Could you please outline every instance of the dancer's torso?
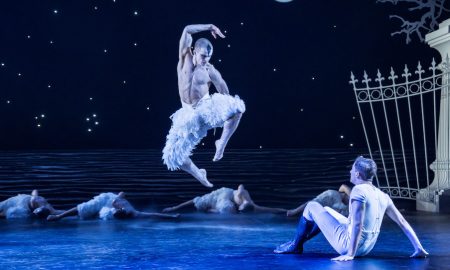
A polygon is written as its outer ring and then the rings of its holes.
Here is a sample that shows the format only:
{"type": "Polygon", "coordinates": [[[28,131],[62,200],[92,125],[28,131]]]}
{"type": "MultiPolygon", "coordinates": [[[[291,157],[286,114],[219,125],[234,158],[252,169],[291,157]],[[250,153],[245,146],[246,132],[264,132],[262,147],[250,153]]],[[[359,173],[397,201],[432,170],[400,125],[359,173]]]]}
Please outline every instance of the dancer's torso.
{"type": "Polygon", "coordinates": [[[198,101],[204,96],[209,93],[209,89],[211,82],[210,75],[209,77],[208,69],[212,67],[210,64],[203,66],[197,65],[196,67],[192,62],[192,57],[189,53],[185,58],[183,66],[178,70],[178,83],[180,98],[183,103],[189,104],[195,106],[198,101]]]}
{"type": "MultiPolygon", "coordinates": [[[[363,198],[364,202],[364,220],[362,221],[363,233],[379,233],[384,214],[387,208],[392,201],[387,194],[384,193],[374,186],[370,184],[362,184],[360,185],[356,185],[352,191],[350,198],[350,200],[357,198],[363,198]]],[[[352,217],[350,217],[350,222],[352,222],[352,217]]],[[[350,206],[350,212],[351,210],[351,204],[350,206]]]]}

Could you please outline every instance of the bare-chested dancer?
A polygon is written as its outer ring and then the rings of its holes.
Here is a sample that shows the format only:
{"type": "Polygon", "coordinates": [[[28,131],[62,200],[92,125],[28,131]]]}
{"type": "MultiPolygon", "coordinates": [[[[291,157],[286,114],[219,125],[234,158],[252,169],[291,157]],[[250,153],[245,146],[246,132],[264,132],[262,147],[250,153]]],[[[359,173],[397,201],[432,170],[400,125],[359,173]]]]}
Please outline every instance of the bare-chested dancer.
{"type": "Polygon", "coordinates": [[[190,174],[207,187],[214,187],[207,179],[206,170],[198,168],[189,157],[195,147],[207,133],[207,130],[218,127],[223,127],[221,138],[215,142],[216,150],[213,161],[221,160],[225,148],[231,136],[235,132],[245,108],[244,102],[237,96],[231,96],[226,83],[219,72],[209,63],[213,50],[212,44],[206,38],[201,38],[196,41],[192,51],[192,34],[206,31],[210,31],[214,38],[219,37],[226,38],[218,28],[211,24],[201,24],[199,25],[189,25],[184,28],[180,41],[179,52],[179,61],[177,67],[179,95],[182,103],[182,108],[175,112],[171,117],[173,123],[168,135],[166,144],[163,150],[163,159],[169,170],[182,169],[190,174]],[[209,88],[212,82],[218,93],[209,96],[209,88]]]}

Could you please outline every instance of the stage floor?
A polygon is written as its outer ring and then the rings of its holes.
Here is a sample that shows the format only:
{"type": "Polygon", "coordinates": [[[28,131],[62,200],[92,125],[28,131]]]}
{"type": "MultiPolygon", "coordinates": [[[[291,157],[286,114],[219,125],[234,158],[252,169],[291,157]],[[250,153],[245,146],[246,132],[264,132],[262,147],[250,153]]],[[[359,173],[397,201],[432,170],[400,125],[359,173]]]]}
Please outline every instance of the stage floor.
{"type": "Polygon", "coordinates": [[[419,269],[450,269],[450,216],[419,213],[404,213],[407,219],[415,229],[424,246],[431,255],[425,259],[409,259],[413,249],[407,238],[395,224],[388,220],[384,221],[379,239],[373,251],[366,257],[358,258],[351,262],[336,262],[329,260],[337,255],[327,243],[322,234],[305,244],[305,253],[301,255],[279,255],[271,253],[275,246],[291,238],[295,231],[296,219],[273,215],[245,214],[229,216],[222,216],[211,214],[184,214],[178,221],[148,220],[106,221],[94,220],[86,221],[70,218],[57,222],[0,220],[2,239],[0,246],[0,269],[237,269],[419,269]]]}

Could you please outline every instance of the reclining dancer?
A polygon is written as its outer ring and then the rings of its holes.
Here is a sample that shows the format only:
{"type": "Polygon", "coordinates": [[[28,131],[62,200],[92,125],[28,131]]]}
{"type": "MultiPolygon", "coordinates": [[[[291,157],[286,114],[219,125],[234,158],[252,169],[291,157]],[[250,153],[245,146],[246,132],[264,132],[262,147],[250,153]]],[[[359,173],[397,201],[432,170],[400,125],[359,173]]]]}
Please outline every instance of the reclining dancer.
{"type": "Polygon", "coordinates": [[[87,202],[82,203],[71,209],[59,214],[49,215],[46,220],[55,221],[70,216],[78,216],[82,219],[89,219],[94,218],[107,219],[118,218],[116,219],[135,218],[178,218],[180,214],[169,215],[167,214],[143,212],[135,210],[133,206],[125,198],[125,193],[123,192],[116,194],[108,192],[109,193],[102,193],[87,202]]]}
{"type": "MultiPolygon", "coordinates": [[[[338,191],[330,189],[325,191],[321,193],[313,199],[311,200],[319,203],[323,206],[329,207],[335,210],[344,216],[348,216],[348,207],[349,197],[351,192],[351,188],[344,184],[342,184],[338,191]]],[[[287,216],[289,217],[297,215],[303,212],[308,202],[302,204],[296,208],[287,211],[287,216]]]]}
{"type": "Polygon", "coordinates": [[[241,183],[236,190],[224,187],[202,196],[198,196],[193,199],[173,207],[164,208],[162,212],[170,212],[177,211],[182,208],[193,206],[199,211],[211,213],[229,214],[232,213],[252,211],[256,212],[275,213],[286,213],[286,209],[266,207],[255,204],[251,198],[249,193],[241,183]]]}
{"type": "Polygon", "coordinates": [[[163,152],[163,160],[169,170],[181,169],[190,174],[206,187],[214,187],[207,179],[206,170],[198,168],[190,158],[195,147],[207,133],[207,130],[218,127],[223,127],[221,138],[215,142],[216,150],[213,161],[221,160],[225,148],[230,138],[235,131],[245,110],[245,103],[237,96],[231,96],[226,83],[219,72],[209,63],[213,50],[211,42],[204,38],[198,39],[195,43],[193,51],[191,50],[192,40],[192,34],[204,31],[210,31],[214,38],[219,37],[226,38],[218,28],[211,24],[189,25],[184,28],[180,41],[179,50],[179,59],[177,67],[178,81],[178,86],[182,107],[171,116],[172,123],[163,152]],[[209,96],[209,88],[212,82],[218,93],[209,96]]]}
{"type": "Polygon", "coordinates": [[[0,202],[0,217],[3,217],[7,219],[18,218],[27,218],[31,217],[46,218],[50,214],[58,214],[64,212],[63,210],[58,210],[54,209],[52,205],[43,197],[39,195],[38,190],[33,190],[31,195],[25,194],[19,194],[0,202]]]}
{"type": "Polygon", "coordinates": [[[352,190],[350,196],[350,214],[347,218],[328,207],[324,207],[316,202],[309,202],[304,210],[297,227],[297,231],[294,239],[277,247],[274,251],[276,253],[294,253],[301,254],[303,251],[303,244],[321,231],[330,244],[340,255],[332,260],[343,261],[353,260],[357,256],[363,256],[369,253],[375,245],[379,234],[382,221],[385,213],[401,228],[412,244],[415,250],[411,257],[426,257],[428,254],[421,244],[413,229],[398,210],[389,196],[381,191],[371,183],[376,173],[377,166],[374,161],[361,156],[356,159],[350,172],[350,181],[355,185],[352,190]]]}

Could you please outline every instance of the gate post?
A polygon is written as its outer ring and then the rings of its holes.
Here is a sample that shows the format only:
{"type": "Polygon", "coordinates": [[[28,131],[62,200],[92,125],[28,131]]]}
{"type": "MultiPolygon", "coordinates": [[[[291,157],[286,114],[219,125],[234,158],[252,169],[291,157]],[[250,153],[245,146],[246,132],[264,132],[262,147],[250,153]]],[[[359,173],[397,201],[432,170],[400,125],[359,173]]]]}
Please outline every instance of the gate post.
{"type": "Polygon", "coordinates": [[[450,181],[449,177],[450,167],[450,139],[449,135],[450,131],[449,84],[449,71],[450,39],[450,18],[439,24],[439,29],[426,35],[425,41],[433,48],[439,51],[442,61],[439,67],[443,73],[442,80],[442,84],[440,100],[440,106],[438,132],[436,159],[430,166],[430,169],[434,171],[434,181],[426,188],[420,190],[417,196],[416,205],[417,210],[432,212],[439,212],[445,209],[440,209],[439,202],[444,190],[450,189],[450,181]]]}

